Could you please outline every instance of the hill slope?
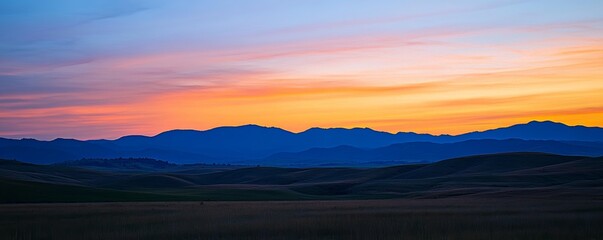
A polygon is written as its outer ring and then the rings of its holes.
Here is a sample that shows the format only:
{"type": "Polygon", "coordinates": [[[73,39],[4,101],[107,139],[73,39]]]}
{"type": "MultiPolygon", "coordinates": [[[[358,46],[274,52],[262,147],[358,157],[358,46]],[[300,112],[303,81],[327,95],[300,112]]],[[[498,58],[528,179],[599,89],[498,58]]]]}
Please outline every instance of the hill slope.
{"type": "Polygon", "coordinates": [[[264,159],[255,161],[264,165],[279,166],[313,166],[317,165],[346,166],[374,166],[418,162],[431,162],[444,159],[482,154],[513,152],[539,152],[568,155],[603,156],[603,143],[583,142],[564,142],[554,141],[532,140],[510,139],[506,140],[474,140],[452,143],[438,143],[422,142],[402,143],[374,149],[364,149],[348,146],[341,146],[333,148],[315,148],[300,152],[288,153],[279,153],[264,159]]]}
{"type": "MultiPolygon", "coordinates": [[[[119,194],[150,194],[149,201],[171,198],[194,200],[237,200],[320,199],[397,198],[434,198],[460,196],[485,197],[501,197],[508,196],[538,198],[547,197],[603,199],[603,157],[599,158],[532,153],[507,153],[456,158],[429,164],[404,165],[391,167],[362,169],[352,168],[281,168],[259,167],[226,170],[203,173],[159,172],[125,172],[115,173],[91,171],[72,167],[31,165],[12,161],[0,161],[2,195],[0,202],[25,202],[54,201],[111,201],[106,197],[81,199],[76,194],[101,191],[119,194]],[[18,199],[5,195],[16,189],[24,185],[18,199]],[[44,188],[41,195],[35,192],[39,188],[44,188]],[[73,192],[73,198],[68,197],[73,192]]],[[[124,199],[121,195],[113,199],[124,199]]]]}

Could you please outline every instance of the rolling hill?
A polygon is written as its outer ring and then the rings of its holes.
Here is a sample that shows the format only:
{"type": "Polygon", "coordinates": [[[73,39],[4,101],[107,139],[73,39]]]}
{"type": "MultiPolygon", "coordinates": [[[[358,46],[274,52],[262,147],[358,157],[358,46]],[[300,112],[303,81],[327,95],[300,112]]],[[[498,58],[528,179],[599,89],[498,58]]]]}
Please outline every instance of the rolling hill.
{"type": "Polygon", "coordinates": [[[196,200],[241,200],[334,199],[399,198],[435,198],[461,196],[470,197],[502,197],[507,196],[537,198],[549,197],[603,199],[603,157],[567,156],[537,153],[504,153],[456,158],[428,164],[403,165],[380,168],[291,168],[257,167],[229,169],[195,173],[178,171],[156,172],[114,172],[82,169],[77,167],[36,165],[10,161],[0,161],[0,202],[89,201],[119,201],[130,198],[138,200],[145,197],[147,201],[159,201],[167,199],[196,200]],[[77,194],[89,194],[100,197],[82,197],[77,194]],[[39,189],[45,194],[35,194],[39,189]]]}
{"type": "Polygon", "coordinates": [[[177,167],[177,165],[169,162],[154,159],[146,158],[118,158],[116,159],[85,159],[62,162],[54,165],[78,167],[93,169],[108,170],[112,170],[117,171],[121,170],[130,171],[156,171],[161,170],[172,169],[177,167]]]}

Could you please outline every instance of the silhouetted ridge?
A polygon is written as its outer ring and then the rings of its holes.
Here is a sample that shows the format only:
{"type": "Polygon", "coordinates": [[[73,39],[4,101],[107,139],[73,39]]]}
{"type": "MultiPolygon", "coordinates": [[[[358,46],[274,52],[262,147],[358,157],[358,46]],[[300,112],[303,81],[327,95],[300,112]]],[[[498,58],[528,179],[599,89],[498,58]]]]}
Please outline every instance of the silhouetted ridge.
{"type": "Polygon", "coordinates": [[[569,126],[562,123],[547,121],[532,121],[524,124],[521,124],[479,132],[474,132],[460,135],[455,138],[462,139],[500,139],[517,138],[529,140],[548,140],[571,141],[603,141],[603,128],[597,127],[573,126],[569,126]]]}
{"type": "Polygon", "coordinates": [[[311,166],[320,163],[326,163],[343,166],[350,165],[378,165],[384,161],[387,165],[418,162],[431,162],[445,159],[482,154],[513,152],[540,152],[571,155],[603,156],[603,143],[563,142],[553,141],[512,139],[500,140],[485,139],[483,140],[471,140],[453,143],[442,143],[420,142],[402,143],[374,149],[362,149],[349,146],[343,146],[332,148],[315,148],[299,152],[278,153],[260,161],[263,165],[296,166],[311,166]]]}
{"type": "MultiPolygon", "coordinates": [[[[338,154],[323,150],[324,157],[308,158],[308,162],[317,166],[329,165],[364,164],[368,162],[379,162],[390,165],[402,162],[431,161],[468,155],[514,151],[532,151],[563,154],[598,155],[603,141],[603,129],[596,127],[573,126],[547,121],[542,122],[534,121],[527,123],[479,132],[474,132],[455,136],[443,135],[437,136],[407,132],[390,133],[377,131],[367,128],[312,128],[299,133],[293,133],[279,128],[251,125],[220,127],[203,131],[182,129],[168,131],[152,136],[131,135],[112,140],[95,140],[83,141],[71,139],[56,139],[52,141],[40,141],[33,139],[0,139],[0,157],[35,163],[52,163],[85,158],[150,158],[161,159],[176,163],[239,163],[244,162],[250,164],[280,163],[288,161],[262,161],[281,152],[285,156],[315,148],[333,148],[344,144],[358,149],[338,154]],[[515,139],[547,141],[527,146],[524,141],[522,147],[508,145],[504,147],[494,148],[487,145],[474,143],[477,150],[466,149],[466,143],[445,148],[438,144],[451,144],[471,140],[487,141],[492,139],[497,140],[515,139]],[[403,148],[381,149],[392,145],[410,143],[403,148]],[[437,151],[429,147],[436,147],[437,151]]],[[[301,161],[305,157],[294,157],[301,161]]]]}

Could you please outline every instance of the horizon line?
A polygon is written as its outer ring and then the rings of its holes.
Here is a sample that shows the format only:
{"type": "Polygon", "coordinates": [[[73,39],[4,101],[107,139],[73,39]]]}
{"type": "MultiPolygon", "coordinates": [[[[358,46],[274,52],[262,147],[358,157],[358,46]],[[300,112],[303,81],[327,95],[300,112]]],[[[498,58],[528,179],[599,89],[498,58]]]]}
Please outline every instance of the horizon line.
{"type": "Polygon", "coordinates": [[[379,130],[368,127],[352,127],[348,128],[344,127],[311,127],[302,131],[294,132],[281,127],[264,125],[253,123],[238,125],[226,125],[213,127],[205,129],[181,128],[177,128],[165,130],[153,135],[131,134],[124,135],[113,138],[97,138],[83,139],[64,137],[58,137],[51,139],[40,139],[33,137],[27,137],[15,138],[0,136],[0,138],[17,140],[32,139],[42,141],[51,141],[63,139],[86,141],[101,140],[116,140],[125,137],[137,136],[146,137],[154,137],[170,131],[191,131],[204,132],[222,128],[237,128],[249,126],[254,126],[264,128],[273,128],[282,130],[294,134],[299,134],[314,129],[320,129],[324,130],[339,129],[349,130],[360,129],[367,129],[372,131],[396,135],[394,134],[405,133],[423,135],[429,135],[438,137],[441,136],[459,136],[467,134],[507,128],[519,125],[526,125],[532,123],[550,123],[559,124],[570,127],[602,128],[602,126],[589,126],[580,124],[576,125],[570,125],[559,121],[547,120],[533,120],[526,122],[522,122],[490,129],[478,130],[470,131],[457,134],[442,134],[422,133],[411,131],[402,131],[392,132],[379,130]]]}

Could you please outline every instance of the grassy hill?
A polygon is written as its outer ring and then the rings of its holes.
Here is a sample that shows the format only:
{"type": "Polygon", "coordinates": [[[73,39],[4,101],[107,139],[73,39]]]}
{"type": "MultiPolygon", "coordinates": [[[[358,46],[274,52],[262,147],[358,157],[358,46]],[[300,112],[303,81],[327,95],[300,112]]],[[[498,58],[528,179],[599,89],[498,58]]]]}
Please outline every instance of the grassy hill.
{"type": "Polygon", "coordinates": [[[2,176],[0,183],[0,202],[28,202],[129,201],[196,200],[277,200],[300,199],[355,199],[378,198],[436,198],[460,196],[482,197],[519,196],[534,198],[554,197],[603,199],[603,158],[557,155],[537,153],[506,153],[457,158],[429,164],[404,165],[381,168],[286,168],[264,167],[236,168],[215,168],[192,165],[174,167],[175,171],[137,171],[133,172],[92,170],[69,166],[27,164],[14,161],[0,161],[0,172],[2,176]]]}

